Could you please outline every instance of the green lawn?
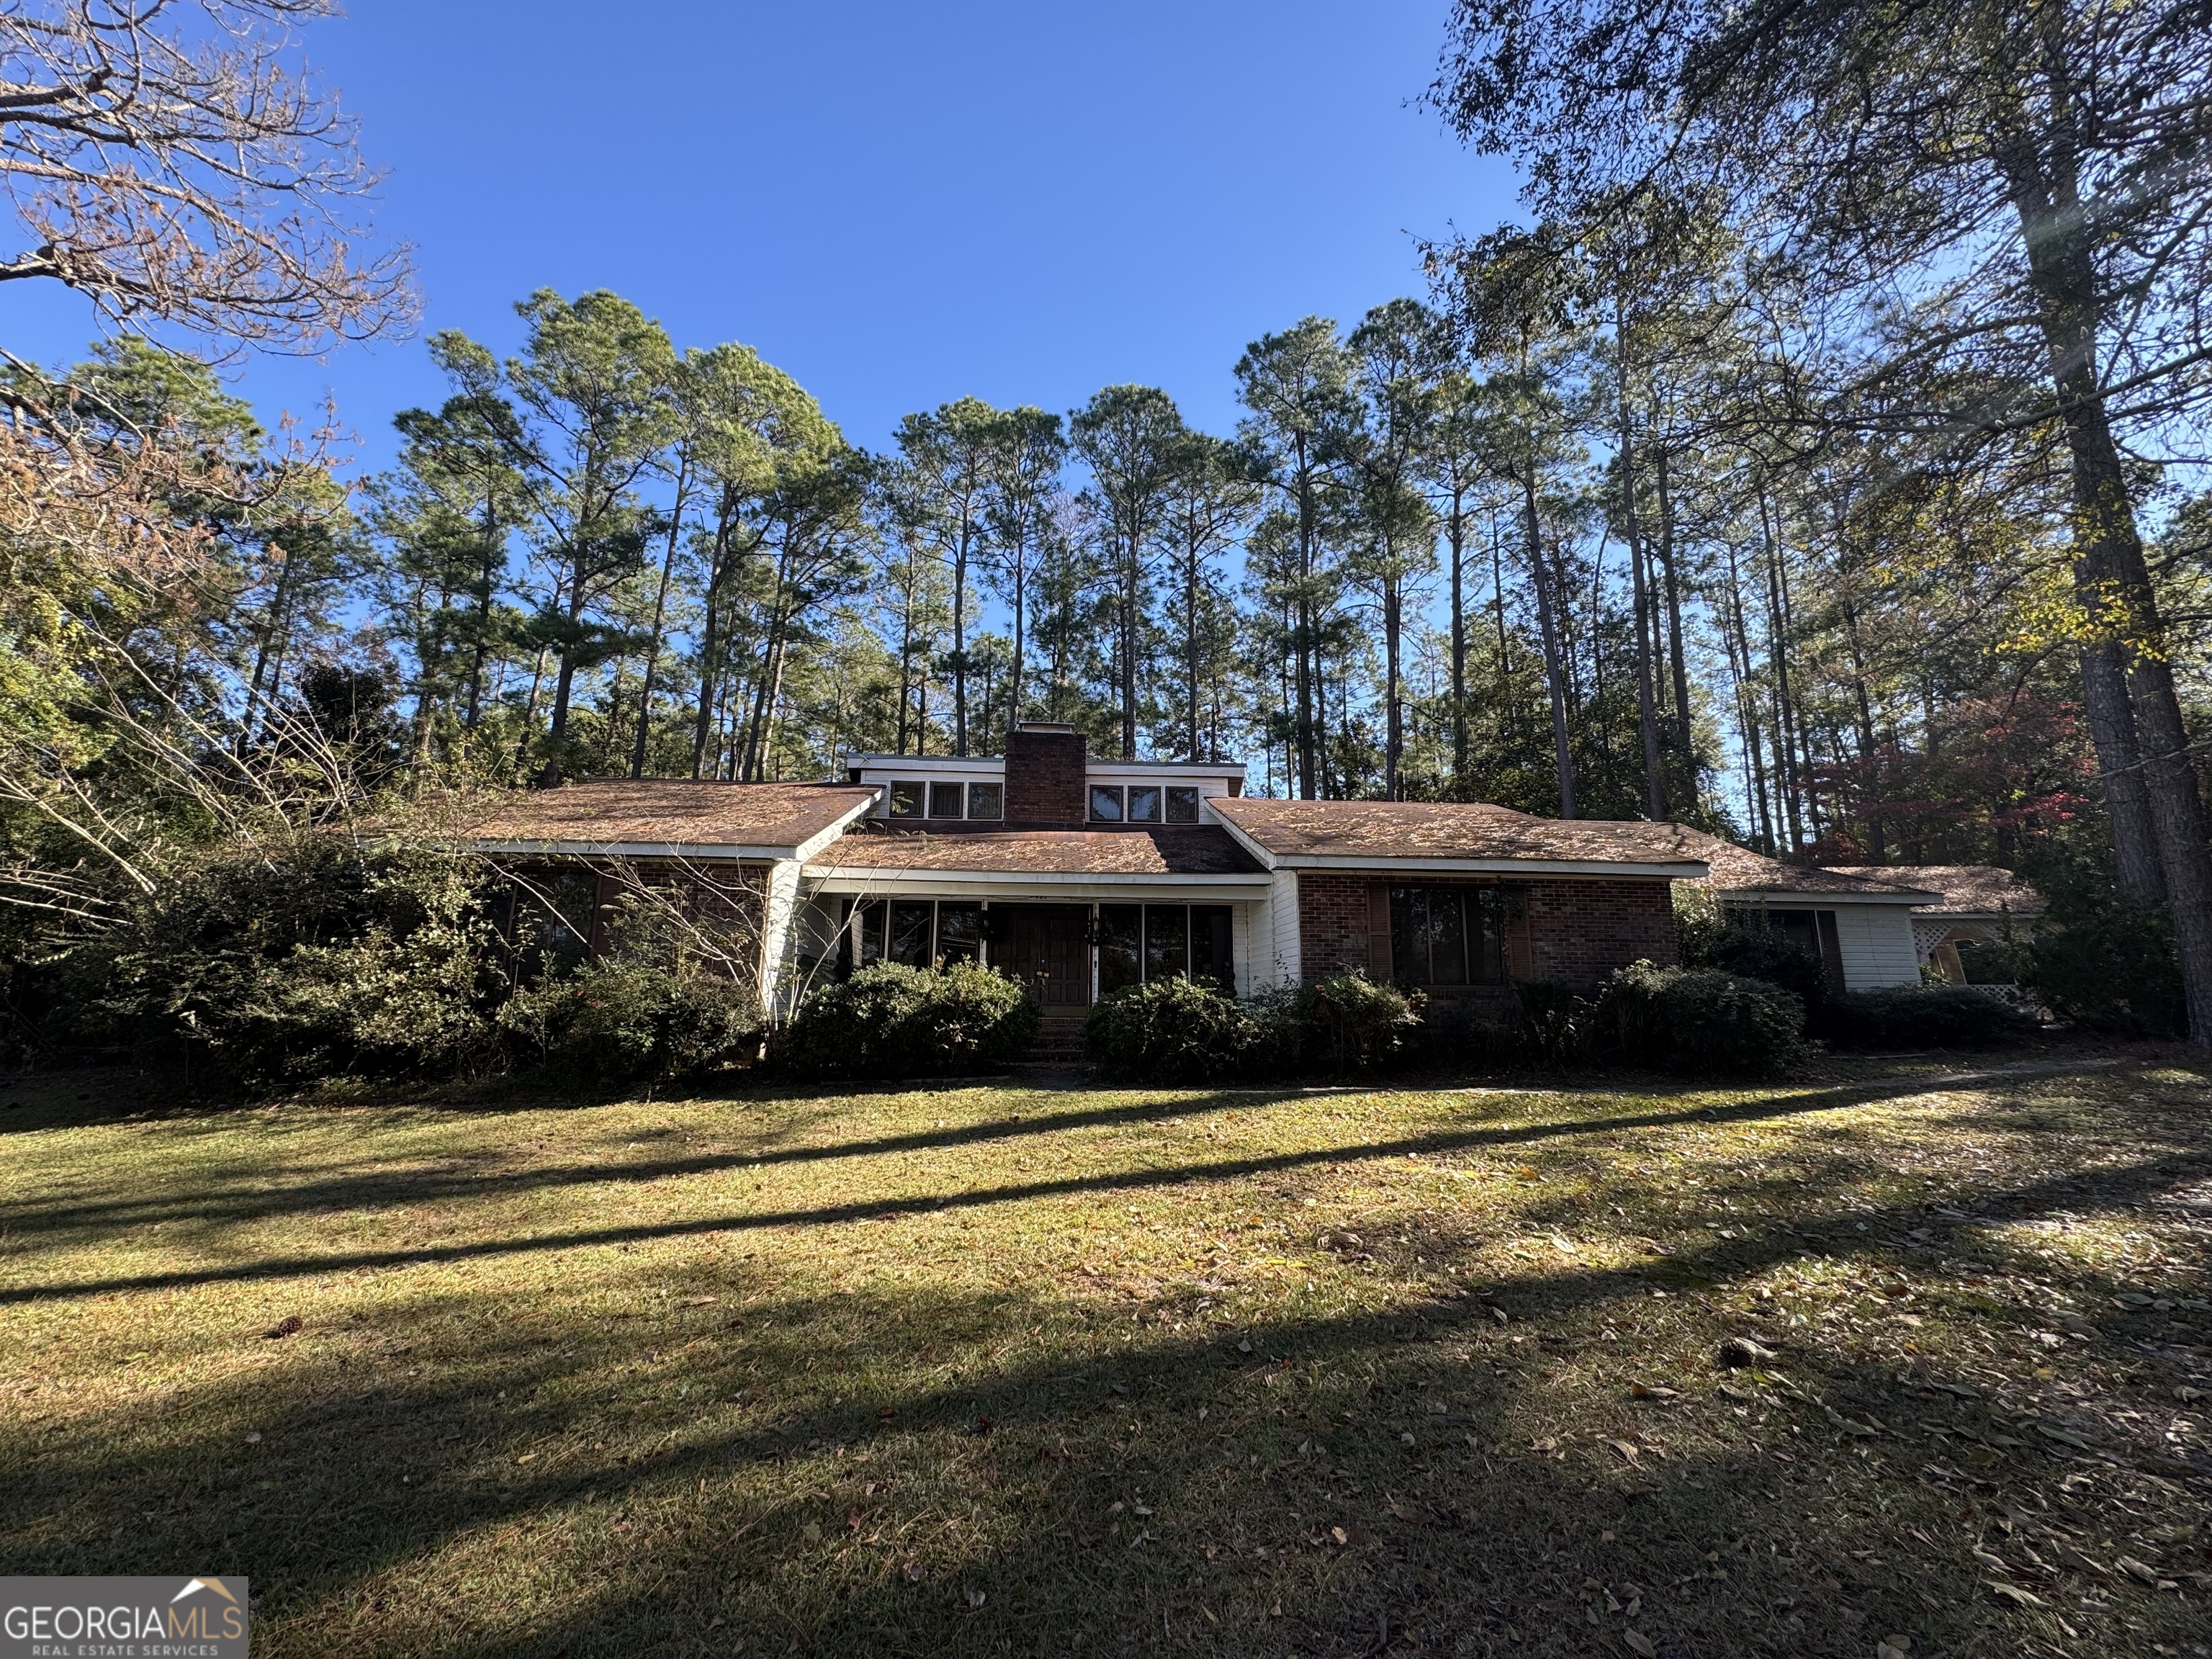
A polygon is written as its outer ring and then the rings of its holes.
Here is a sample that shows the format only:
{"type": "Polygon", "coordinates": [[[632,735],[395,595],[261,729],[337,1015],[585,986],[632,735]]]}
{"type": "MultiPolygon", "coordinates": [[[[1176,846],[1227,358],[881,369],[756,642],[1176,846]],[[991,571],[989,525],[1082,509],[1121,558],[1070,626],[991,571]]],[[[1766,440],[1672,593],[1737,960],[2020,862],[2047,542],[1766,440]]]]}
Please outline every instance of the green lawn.
{"type": "Polygon", "coordinates": [[[1225,1092],[979,1087],[572,1103],[529,1096],[157,1109],[127,1077],[24,1079],[0,1096],[0,1571],[248,1573],[262,1656],[1012,1653],[1872,1655],[1891,1636],[1926,1655],[2207,1653],[2212,1482],[2212,1089],[2185,1056],[2051,1051],[1854,1070],[1737,1092],[1573,1087],[1225,1092]],[[1716,1363],[1735,1334],[1775,1350],[1748,1370],[1716,1363]]]}

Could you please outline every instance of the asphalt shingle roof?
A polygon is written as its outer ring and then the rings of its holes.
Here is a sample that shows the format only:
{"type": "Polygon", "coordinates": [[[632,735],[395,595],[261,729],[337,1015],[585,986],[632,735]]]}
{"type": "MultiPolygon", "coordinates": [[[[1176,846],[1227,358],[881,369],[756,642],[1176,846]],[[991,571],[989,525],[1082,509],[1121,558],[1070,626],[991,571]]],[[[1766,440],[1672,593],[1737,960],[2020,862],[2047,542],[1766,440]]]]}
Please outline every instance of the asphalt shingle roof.
{"type": "Polygon", "coordinates": [[[651,845],[711,848],[738,846],[793,848],[831,828],[841,817],[875,798],[870,787],[822,783],[738,783],[647,779],[588,781],[500,797],[479,815],[465,820],[459,833],[477,844],[612,847],[651,845]]]}
{"type": "Polygon", "coordinates": [[[1914,915],[1925,916],[1991,915],[2008,910],[2017,916],[2039,915],[2048,908],[2045,896],[2014,873],[1996,866],[1836,866],[1840,872],[1901,884],[1939,895],[1939,902],[1914,907],[1914,915]]]}
{"type": "Polygon", "coordinates": [[[1239,797],[1209,799],[1208,805],[1273,856],[1655,864],[1694,863],[1705,858],[1695,833],[1669,823],[1547,819],[1487,803],[1298,801],[1239,797]]]}
{"type": "Polygon", "coordinates": [[[1693,855],[1705,859],[1711,872],[1701,884],[1722,893],[1800,894],[1834,898],[1883,901],[1917,897],[1925,902],[1936,895],[1906,883],[1835,869],[1792,866],[1698,831],[1686,831],[1705,849],[1693,855]]]}
{"type": "Polygon", "coordinates": [[[1257,873],[1261,867],[1225,831],[1213,826],[1170,826],[1100,830],[958,830],[936,832],[899,829],[874,823],[848,832],[809,861],[809,869],[889,869],[975,872],[1123,875],[1216,875],[1257,873]]]}

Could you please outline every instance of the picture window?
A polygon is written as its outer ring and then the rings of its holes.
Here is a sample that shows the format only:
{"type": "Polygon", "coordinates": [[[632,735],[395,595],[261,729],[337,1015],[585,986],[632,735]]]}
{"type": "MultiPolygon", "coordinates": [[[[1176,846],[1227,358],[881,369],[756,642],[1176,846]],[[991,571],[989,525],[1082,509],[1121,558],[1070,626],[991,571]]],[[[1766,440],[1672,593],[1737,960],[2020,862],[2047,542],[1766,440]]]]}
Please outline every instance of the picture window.
{"type": "Polygon", "coordinates": [[[1194,823],[1199,822],[1199,807],[1200,792],[1195,787],[1170,787],[1165,791],[1165,822],[1194,823]]]}
{"type": "Polygon", "coordinates": [[[1153,786],[1132,786],[1127,790],[1127,821],[1133,823],[1157,823],[1161,821],[1161,789],[1153,786]]]}
{"type": "Polygon", "coordinates": [[[921,781],[896,781],[890,786],[889,816],[893,818],[908,818],[923,817],[925,810],[926,788],[921,781]]]}
{"type": "Polygon", "coordinates": [[[968,785],[968,816],[970,819],[997,820],[1003,817],[1003,787],[1002,784],[977,782],[968,785]]]}
{"type": "Polygon", "coordinates": [[[1116,823],[1123,821],[1123,792],[1120,787],[1093,786],[1090,792],[1090,816],[1094,821],[1116,823]]]}
{"type": "Polygon", "coordinates": [[[937,782],[931,785],[930,794],[929,816],[933,818],[957,818],[963,817],[963,786],[957,782],[937,782]]]}

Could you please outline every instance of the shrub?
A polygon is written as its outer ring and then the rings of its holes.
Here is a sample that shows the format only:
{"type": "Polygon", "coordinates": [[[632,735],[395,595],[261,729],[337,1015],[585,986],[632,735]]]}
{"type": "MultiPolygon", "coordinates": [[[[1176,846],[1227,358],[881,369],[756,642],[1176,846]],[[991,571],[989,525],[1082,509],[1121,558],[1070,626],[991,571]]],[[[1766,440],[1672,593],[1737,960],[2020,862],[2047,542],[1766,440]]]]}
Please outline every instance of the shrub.
{"type": "Polygon", "coordinates": [[[1830,989],[1823,962],[1816,951],[1789,938],[1780,929],[1740,917],[1729,917],[1717,925],[1695,929],[1683,937],[1683,962],[1686,967],[1719,969],[1739,976],[1763,980],[1796,994],[1809,1013],[1817,1014],[1830,989]]]}
{"type": "Polygon", "coordinates": [[[1484,1067],[1508,1064],[1525,1057],[1531,1046],[1528,1034],[1516,1017],[1495,1006],[1457,1000],[1432,999],[1422,1011],[1419,1024],[1407,1040],[1407,1054],[1410,1063],[1430,1067],[1484,1067]]]}
{"type": "Polygon", "coordinates": [[[1267,1024],[1249,1007],[1205,985],[1179,977],[1151,981],[1113,994],[1093,1010],[1085,1027],[1085,1050],[1108,1081],[1152,1084],[1208,1083],[1265,1068],[1259,1054],[1270,1035],[1267,1024]]]}
{"type": "Polygon", "coordinates": [[[1555,1065],[1565,1060],[1578,1044],[1582,1036],[1581,1023],[1583,1006],[1569,987],[1552,981],[1516,981],[1515,989],[1521,1028],[1529,1045],[1545,1060],[1555,1065]]]}
{"type": "Polygon", "coordinates": [[[2065,1018],[2095,1029],[2132,1035],[2178,1036],[2186,1030],[2186,1010],[2169,917],[2162,907],[2137,900],[2096,878],[2069,872],[2055,878],[2038,876],[2045,884],[2051,907],[2030,941],[2014,953],[2015,971],[2045,1004],[2065,1018]]]}
{"type": "Polygon", "coordinates": [[[771,1048],[779,1066],[805,1079],[904,1078],[965,1071],[1018,1058],[1034,1042],[1041,1016],[1017,983],[986,968],[960,963],[941,972],[880,963],[822,988],[803,1003],[771,1048]]]}
{"type": "Polygon", "coordinates": [[[483,866],[466,855],[417,844],[365,852],[336,836],[307,835],[214,848],[183,867],[110,933],[76,953],[64,969],[74,1040],[187,1059],[241,1086],[271,1087],[337,1075],[388,1076],[445,1073],[493,1056],[491,1014],[507,990],[496,936],[482,910],[483,866]]]}
{"type": "Polygon", "coordinates": [[[1378,1066],[1399,1054],[1409,1033],[1418,1027],[1426,997],[1371,980],[1360,969],[1349,968],[1297,987],[1287,1000],[1286,1038],[1278,1064],[1324,1061],[1338,1074],[1378,1066]]]}
{"type": "Polygon", "coordinates": [[[1708,969],[1660,968],[1643,960],[1613,971],[1602,988],[1594,1022],[1597,1032],[1629,1059],[1663,1063],[1685,1071],[1766,1075],[1779,1071],[1800,1055],[1806,1016],[1803,1005],[1794,994],[1765,981],[1708,969]]]}
{"type": "Polygon", "coordinates": [[[723,977],[679,974],[642,962],[617,959],[593,963],[576,974],[518,991],[499,1012],[496,1023],[518,1060],[580,1080],[614,1083],[693,1076],[757,1055],[764,1026],[757,997],[750,988],[723,977]]]}
{"type": "Polygon", "coordinates": [[[2032,1033],[2039,1028],[2035,1017],[1990,991],[1977,987],[1945,984],[1893,987],[1849,994],[1831,1000],[1821,1023],[1822,1036],[1843,1045],[1864,1048],[1976,1047],[2032,1033]]]}

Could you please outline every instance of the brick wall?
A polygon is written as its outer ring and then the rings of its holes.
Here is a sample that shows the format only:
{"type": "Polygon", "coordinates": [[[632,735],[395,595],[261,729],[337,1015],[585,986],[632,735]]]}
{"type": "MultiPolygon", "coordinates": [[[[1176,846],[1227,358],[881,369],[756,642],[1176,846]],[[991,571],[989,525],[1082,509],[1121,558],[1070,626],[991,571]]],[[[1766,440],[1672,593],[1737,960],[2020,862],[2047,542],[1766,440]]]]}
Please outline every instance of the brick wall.
{"type": "Polygon", "coordinates": [[[1644,957],[1663,966],[1677,964],[1680,957],[1668,882],[1662,879],[1587,879],[1536,880],[1524,884],[1534,977],[1591,989],[1613,969],[1644,957]]]}
{"type": "MultiPolygon", "coordinates": [[[[1669,884],[1659,879],[1559,878],[1506,884],[1517,899],[1521,915],[1509,925],[1509,946],[1516,972],[1589,990],[1613,969],[1643,957],[1667,966],[1680,961],[1669,884]],[[1525,938],[1526,965],[1521,963],[1520,939],[1525,938]]],[[[1303,977],[1312,980],[1343,967],[1359,966],[1378,978],[1389,975],[1387,909],[1374,902],[1372,890],[1382,878],[1364,873],[1300,872],[1297,878],[1303,977]]]]}
{"type": "Polygon", "coordinates": [[[1297,877],[1302,979],[1314,980],[1344,967],[1360,967],[1374,973],[1370,953],[1370,877],[1365,874],[1300,872],[1297,877]]]}
{"type": "Polygon", "coordinates": [[[1085,775],[1087,757],[1085,740],[1080,732],[1029,730],[1018,726],[1007,737],[1005,768],[1005,823],[1010,827],[1082,828],[1086,816],[1085,775]]]}

